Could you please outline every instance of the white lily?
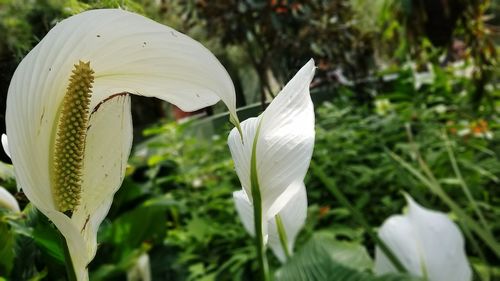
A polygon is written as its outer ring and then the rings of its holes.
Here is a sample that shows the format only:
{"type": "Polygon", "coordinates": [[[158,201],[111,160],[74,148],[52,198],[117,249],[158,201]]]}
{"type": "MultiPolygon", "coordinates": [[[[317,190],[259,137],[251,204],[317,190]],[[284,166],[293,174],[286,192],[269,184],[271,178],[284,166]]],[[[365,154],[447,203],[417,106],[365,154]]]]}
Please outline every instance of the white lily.
{"type": "Polygon", "coordinates": [[[311,59],[280,92],[265,111],[258,117],[248,119],[241,123],[242,139],[234,128],[229,135],[228,143],[234,162],[235,168],[243,188],[233,194],[237,210],[248,232],[254,236],[256,232],[255,227],[255,221],[260,221],[263,225],[256,227],[261,230],[264,244],[268,242],[273,250],[280,260],[284,261],[287,253],[291,253],[295,237],[305,221],[307,206],[307,199],[303,181],[311,159],[314,143],[314,111],[309,91],[309,86],[314,75],[315,68],[314,63],[311,59]]]}
{"type": "Polygon", "coordinates": [[[2,208],[15,212],[20,212],[20,208],[18,203],[14,196],[5,189],[4,187],[0,186],[0,208],[2,208]]]}
{"type": "Polygon", "coordinates": [[[93,258],[97,249],[96,237],[98,228],[110,208],[114,194],[121,185],[132,142],[132,128],[129,93],[167,100],[186,111],[196,110],[213,104],[222,99],[229,109],[232,121],[236,123],[234,86],[227,72],[211,52],[189,37],[174,30],[137,14],[114,9],[88,11],[69,18],[56,25],[44,38],[22,61],[15,72],[8,91],[6,121],[9,147],[17,181],[30,201],[56,225],[66,239],[73,266],[78,280],[88,280],[86,267],[93,258]]]}
{"type": "MultiPolygon", "coordinates": [[[[408,213],[404,215],[395,215],[387,219],[379,230],[379,236],[395,254],[410,274],[421,277],[429,281],[468,281],[472,280],[471,271],[464,248],[464,239],[458,227],[443,213],[424,208],[414,201],[410,196],[406,195],[406,199],[408,203],[408,213]]],[[[378,274],[383,274],[397,271],[389,260],[380,249],[376,247],[374,271],[378,274]]]]}

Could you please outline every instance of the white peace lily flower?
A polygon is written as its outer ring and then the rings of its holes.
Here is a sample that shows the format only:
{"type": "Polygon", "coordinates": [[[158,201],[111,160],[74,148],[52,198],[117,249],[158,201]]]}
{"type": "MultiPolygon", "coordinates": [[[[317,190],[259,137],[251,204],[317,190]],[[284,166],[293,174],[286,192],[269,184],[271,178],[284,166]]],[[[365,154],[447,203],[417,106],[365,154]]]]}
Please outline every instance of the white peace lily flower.
{"type": "Polygon", "coordinates": [[[0,186],[0,208],[8,209],[9,210],[15,212],[20,212],[20,208],[18,203],[14,196],[5,189],[4,187],[0,186]]]}
{"type": "Polygon", "coordinates": [[[307,207],[307,199],[303,181],[311,159],[314,143],[314,111],[309,91],[309,86],[314,75],[315,67],[311,59],[280,92],[265,111],[258,117],[248,119],[240,124],[243,135],[242,139],[235,128],[229,135],[228,143],[234,162],[235,168],[243,188],[233,194],[235,201],[236,207],[245,227],[251,235],[255,235],[254,220],[254,198],[260,198],[262,224],[262,234],[264,238],[264,243],[268,242],[273,250],[280,260],[284,261],[287,253],[291,253],[296,235],[305,222],[307,207]],[[254,189],[257,194],[252,194],[254,189]]]}
{"type": "Polygon", "coordinates": [[[211,52],[197,42],[183,34],[139,15],[120,10],[111,9],[87,11],[58,23],[35,48],[22,61],[15,72],[8,91],[6,121],[9,148],[18,183],[30,201],[56,225],[66,239],[74,268],[78,280],[88,280],[86,266],[94,257],[97,248],[96,237],[98,228],[110,208],[113,196],[121,184],[132,142],[132,128],[129,93],[167,100],[186,111],[196,110],[213,104],[222,99],[229,109],[232,121],[236,123],[234,86],[227,72],[211,52]]]}
{"type": "MultiPolygon", "coordinates": [[[[379,230],[379,236],[395,254],[409,272],[416,276],[423,277],[430,281],[468,281],[472,280],[472,275],[465,251],[463,237],[458,227],[443,213],[424,208],[414,201],[410,196],[406,195],[408,206],[408,213],[404,215],[394,215],[387,219],[379,230]]],[[[380,249],[376,247],[374,271],[378,274],[383,274],[397,271],[389,260],[380,249]]]]}

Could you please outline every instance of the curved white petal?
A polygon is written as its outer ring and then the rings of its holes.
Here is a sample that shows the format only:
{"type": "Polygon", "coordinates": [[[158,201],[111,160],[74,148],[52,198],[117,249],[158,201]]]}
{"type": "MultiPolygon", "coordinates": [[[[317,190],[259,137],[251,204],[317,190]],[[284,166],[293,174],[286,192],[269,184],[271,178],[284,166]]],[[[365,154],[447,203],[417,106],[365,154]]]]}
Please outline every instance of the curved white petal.
{"type": "Polygon", "coordinates": [[[263,210],[269,210],[274,205],[273,212],[267,214],[268,218],[273,217],[288,201],[278,199],[286,189],[294,182],[302,182],[308,169],[313,150],[315,133],[314,128],[314,111],[309,91],[309,86],[314,74],[315,68],[314,63],[311,59],[292,79],[276,97],[261,116],[262,122],[257,145],[257,171],[263,204],[263,210]]]}
{"type": "MultiPolygon", "coordinates": [[[[293,246],[297,235],[305,222],[307,214],[307,197],[304,183],[295,183],[288,189],[294,192],[287,201],[288,202],[281,210],[278,214],[280,216],[285,232],[288,250],[290,254],[293,252],[293,246]]],[[[251,236],[255,236],[253,206],[244,190],[240,190],[233,193],[236,209],[243,224],[246,230],[251,236]]],[[[270,219],[263,221],[263,232],[265,244],[269,243],[269,245],[280,261],[284,262],[287,258],[281,242],[276,222],[276,216],[270,219]]]]}
{"type": "Polygon", "coordinates": [[[216,103],[221,97],[235,116],[235,101],[234,88],[227,72],[212,54],[199,43],[176,31],[139,15],[120,10],[92,10],[69,18],[56,25],[44,38],[24,59],[16,70],[9,88],[6,119],[8,135],[11,143],[16,143],[16,147],[11,149],[17,175],[31,173],[31,176],[18,177],[22,185],[29,197],[45,202],[47,208],[54,208],[53,203],[49,202],[50,186],[47,168],[50,135],[54,132],[56,114],[65,92],[73,65],[79,61],[90,61],[91,68],[95,71],[95,80],[91,108],[110,95],[123,92],[157,97],[174,103],[185,110],[193,110],[216,103]]]}
{"type": "Polygon", "coordinates": [[[293,186],[292,183],[299,183],[303,181],[311,158],[314,144],[314,112],[309,90],[309,86],[314,74],[315,66],[311,59],[292,79],[277,96],[258,119],[252,118],[241,123],[243,134],[243,142],[239,137],[236,128],[231,131],[228,142],[238,175],[245,191],[250,196],[251,192],[250,179],[250,162],[252,151],[253,141],[260,121],[260,130],[258,136],[256,151],[257,173],[262,200],[264,221],[274,217],[285,205],[289,196],[281,197],[288,187],[293,186]]]}
{"type": "Polygon", "coordinates": [[[14,196],[5,189],[4,187],[0,186],[0,208],[4,208],[15,212],[20,212],[20,208],[18,203],[14,196]]]}
{"type": "MultiPolygon", "coordinates": [[[[393,216],[386,220],[379,231],[379,236],[393,251],[410,273],[419,276],[427,276],[429,281],[445,281],[449,280],[468,281],[472,280],[472,275],[465,251],[463,238],[458,228],[445,214],[424,208],[415,202],[411,197],[407,196],[409,209],[408,214],[393,216]]],[[[396,271],[382,252],[376,249],[375,272],[380,274],[396,271]]]]}
{"type": "MultiPolygon", "coordinates": [[[[295,240],[300,230],[304,226],[307,215],[307,197],[305,185],[302,183],[294,183],[298,188],[293,187],[290,189],[297,190],[278,214],[280,216],[285,232],[288,251],[292,255],[295,240]]],[[[283,264],[286,260],[286,255],[281,242],[275,218],[269,221],[269,245],[274,253],[283,264]]]]}
{"type": "Polygon", "coordinates": [[[8,143],[8,139],[6,134],[2,134],[1,139],[2,146],[4,150],[4,151],[9,158],[10,158],[10,151],[8,143]]]}
{"type": "Polygon", "coordinates": [[[255,236],[254,218],[253,211],[253,206],[244,190],[233,192],[233,198],[235,202],[235,206],[243,225],[246,230],[251,236],[255,236]]]}
{"type": "Polygon", "coordinates": [[[37,208],[52,221],[61,233],[65,238],[72,261],[76,277],[78,281],[84,280],[88,280],[87,266],[90,260],[87,254],[86,244],[84,238],[77,227],[68,216],[58,211],[51,209],[37,208]]]}
{"type": "MultiPolygon", "coordinates": [[[[254,217],[253,210],[253,206],[244,190],[233,192],[233,198],[235,202],[235,206],[241,220],[244,226],[247,231],[251,236],[255,236],[254,217]]],[[[262,226],[263,237],[264,245],[266,245],[268,241],[268,225],[267,221],[263,221],[262,226]]]]}
{"type": "MultiPolygon", "coordinates": [[[[173,103],[184,110],[191,111],[213,104],[221,98],[235,116],[235,96],[234,87],[228,73],[212,53],[198,42],[185,35],[142,16],[118,9],[103,9],[87,11],[64,20],[55,26],[33,50],[24,59],[17,72],[23,72],[23,76],[35,83],[34,88],[41,92],[41,86],[53,89],[59,94],[51,94],[55,100],[59,100],[64,93],[68,75],[77,61],[90,61],[96,77],[94,87],[95,97],[92,102],[91,108],[109,95],[125,91],[130,93],[156,97],[173,103]]],[[[39,100],[45,100],[44,94],[40,93],[39,100]]]]}
{"type": "Polygon", "coordinates": [[[130,107],[130,97],[126,95],[120,95],[112,98],[103,103],[91,114],[88,131],[87,131],[81,199],[80,204],[73,214],[71,219],[84,237],[90,261],[95,255],[97,247],[96,239],[98,227],[107,214],[112,202],[113,196],[120,186],[124,177],[128,158],[132,144],[132,123],[130,107]]]}
{"type": "MultiPolygon", "coordinates": [[[[394,215],[387,219],[379,230],[378,234],[398,257],[409,272],[413,273],[417,273],[421,272],[421,265],[422,259],[420,258],[421,254],[419,249],[413,228],[410,221],[405,217],[401,215],[394,215]]],[[[393,272],[397,272],[397,270],[379,248],[377,246],[375,256],[375,264],[374,271],[378,274],[383,274],[393,272]]]]}

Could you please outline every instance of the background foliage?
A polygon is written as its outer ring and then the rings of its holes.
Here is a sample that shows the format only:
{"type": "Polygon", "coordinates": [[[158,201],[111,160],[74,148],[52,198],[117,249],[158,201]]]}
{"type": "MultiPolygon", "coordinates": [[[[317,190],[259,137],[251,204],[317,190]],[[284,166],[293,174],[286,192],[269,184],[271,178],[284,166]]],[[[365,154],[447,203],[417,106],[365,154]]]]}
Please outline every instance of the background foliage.
{"type": "MultiPolygon", "coordinates": [[[[446,212],[455,220],[457,215],[421,181],[417,179],[389,153],[394,152],[418,170],[423,168],[417,161],[422,158],[441,186],[466,213],[475,217],[474,207],[462,190],[465,183],[488,222],[494,237],[500,237],[500,169],[498,43],[498,12],[500,5],[497,1],[390,1],[346,0],[324,1],[249,1],[218,0],[214,1],[64,0],[0,0],[0,108],[3,113],[10,78],[18,62],[59,20],[88,9],[118,7],[140,13],[178,29],[201,41],[218,56],[230,73],[237,88],[239,105],[251,109],[241,114],[256,115],[300,66],[313,56],[318,66],[312,92],[316,108],[316,142],[312,163],[342,190],[375,229],[389,216],[401,212],[405,204],[401,192],[406,191],[424,206],[446,212]]],[[[136,98],[134,109],[137,136],[126,178],[99,233],[100,249],[90,266],[91,280],[121,280],[142,253],[149,253],[154,280],[252,280],[257,265],[255,249],[239,221],[232,202],[232,192],[240,188],[226,144],[230,127],[219,106],[207,111],[214,116],[181,124],[172,120],[169,106],[136,98]],[[217,128],[209,134],[199,128],[211,125],[217,128]]],[[[332,194],[328,184],[313,170],[306,178],[309,206],[307,224],[298,238],[295,258],[283,267],[269,254],[278,280],[294,280],[298,276],[314,276],[316,281],[326,276],[350,276],[348,280],[378,280],[371,273],[374,243],[345,207],[332,194]],[[303,264],[316,259],[314,269],[303,264]]],[[[1,165],[0,170],[1,183],[15,195],[24,209],[22,215],[0,212],[0,280],[62,280],[64,276],[61,237],[55,229],[16,189],[11,165],[1,165]]],[[[475,272],[475,280],[500,280],[500,261],[478,237],[467,234],[467,252],[475,272]]],[[[407,277],[393,275],[382,280],[411,280],[407,277]]]]}

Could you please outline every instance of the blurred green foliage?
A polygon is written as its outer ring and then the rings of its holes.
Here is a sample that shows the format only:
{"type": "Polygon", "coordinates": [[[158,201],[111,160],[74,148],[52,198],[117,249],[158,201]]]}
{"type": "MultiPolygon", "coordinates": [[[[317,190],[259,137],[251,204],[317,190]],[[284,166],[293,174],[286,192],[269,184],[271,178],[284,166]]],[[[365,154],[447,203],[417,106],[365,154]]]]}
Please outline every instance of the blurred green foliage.
{"type": "MultiPolygon", "coordinates": [[[[486,1],[458,1],[444,22],[447,29],[432,30],[446,35],[429,34],[429,15],[433,15],[429,1],[369,1],[363,0],[313,1],[227,1],[39,0],[0,0],[0,90],[3,106],[10,77],[21,58],[61,19],[88,9],[118,7],[144,14],[179,29],[207,45],[227,67],[235,82],[241,104],[266,100],[268,94],[274,94],[309,57],[315,58],[319,68],[312,95],[315,100],[321,91],[328,101],[317,104],[316,146],[312,161],[325,172],[363,214],[375,229],[390,215],[400,213],[405,204],[400,191],[406,191],[425,206],[446,212],[455,220],[457,216],[420,181],[415,178],[388,154],[392,151],[417,167],[417,156],[422,157],[446,192],[471,216],[475,216],[473,207],[461,190],[462,180],[453,169],[449,151],[451,147],[463,178],[488,222],[495,237],[500,237],[500,196],[498,188],[500,173],[498,62],[495,38],[486,21],[491,11],[498,11],[498,3],[486,1]],[[455,38],[463,42],[463,55],[452,49],[455,38]]],[[[99,251],[89,267],[91,280],[125,280],[127,271],[143,253],[149,253],[154,280],[255,280],[256,254],[250,237],[244,230],[233,207],[232,192],[240,187],[226,143],[229,124],[212,136],[194,137],[191,130],[197,121],[180,125],[163,119],[143,132],[145,140],[135,146],[124,183],[116,195],[111,209],[99,232],[99,251]]],[[[313,274],[349,274],[355,280],[377,280],[370,272],[374,243],[353,219],[348,209],[338,203],[318,176],[311,172],[306,179],[309,204],[307,225],[298,238],[295,258],[281,270],[278,261],[269,255],[278,277],[294,272],[309,272],[313,274]],[[303,264],[317,257],[319,265],[329,260],[315,272],[303,264]],[[363,265],[349,268],[353,251],[363,265]],[[334,257],[326,249],[346,254],[334,257]]],[[[0,165],[1,184],[15,194],[24,211],[16,215],[0,210],[0,280],[64,280],[62,239],[56,229],[17,192],[11,166],[0,165]]],[[[476,236],[467,236],[467,251],[476,272],[475,280],[500,280],[500,260],[476,236]]],[[[401,275],[386,280],[409,280],[401,275]]]]}

